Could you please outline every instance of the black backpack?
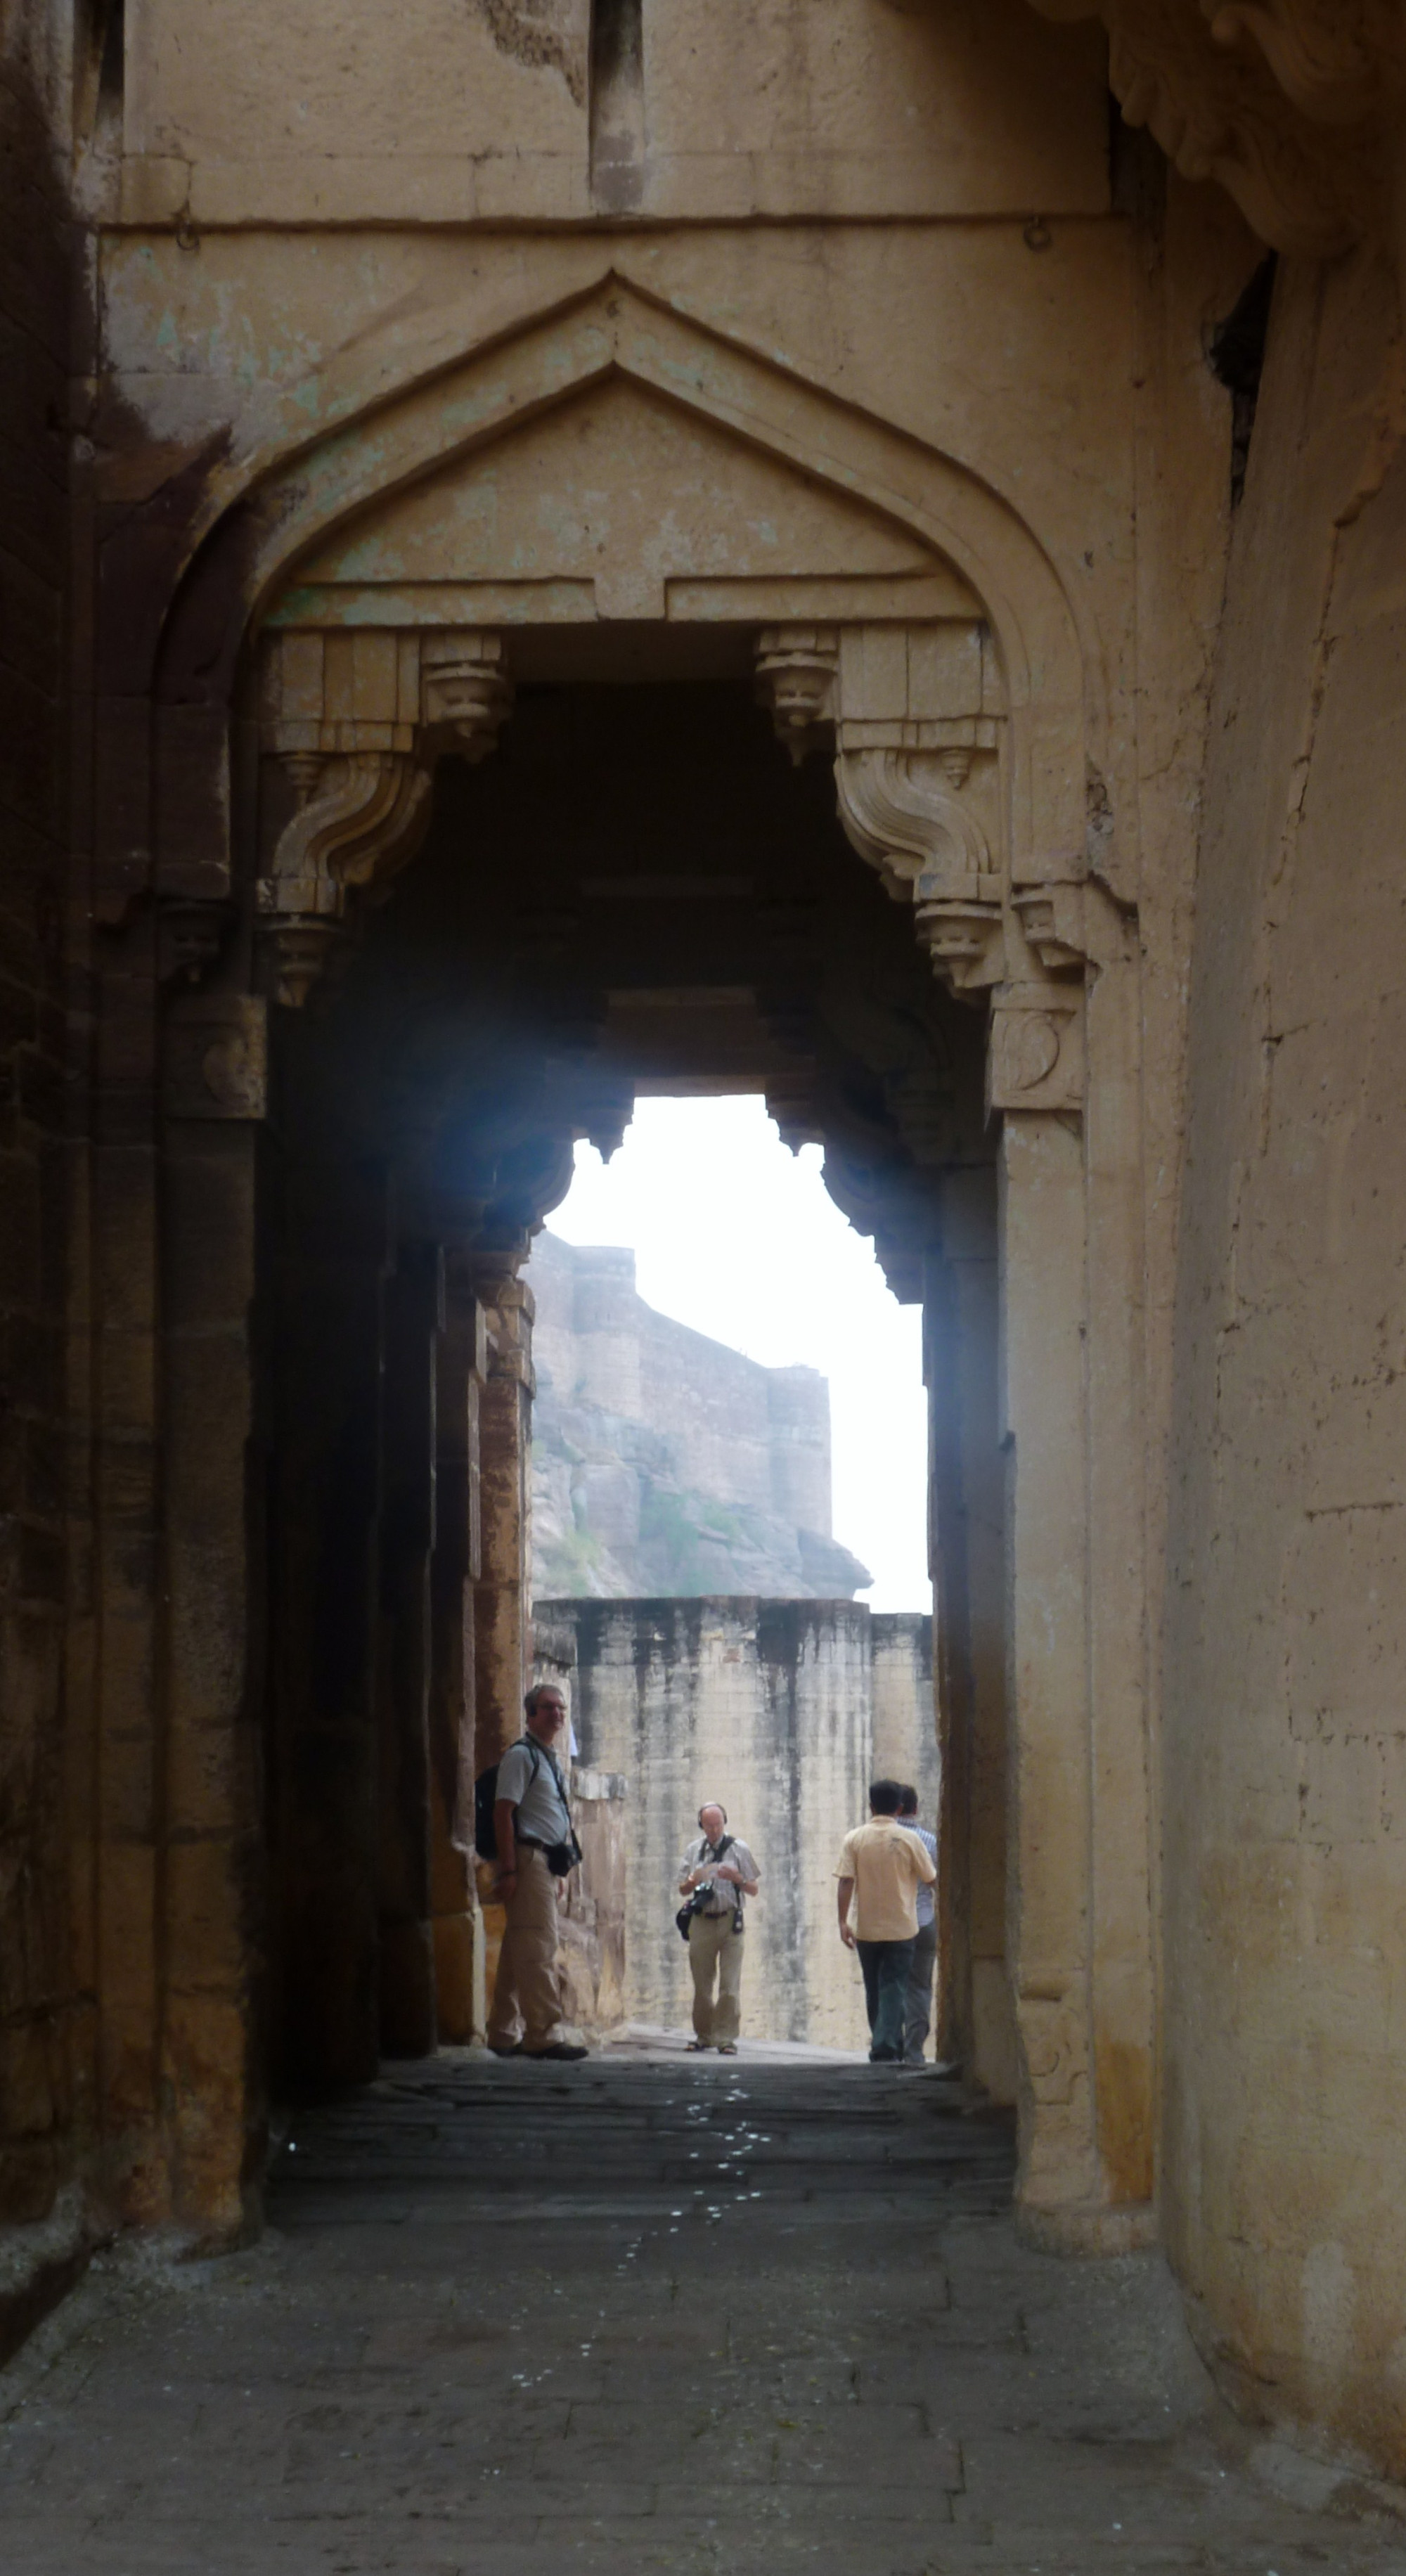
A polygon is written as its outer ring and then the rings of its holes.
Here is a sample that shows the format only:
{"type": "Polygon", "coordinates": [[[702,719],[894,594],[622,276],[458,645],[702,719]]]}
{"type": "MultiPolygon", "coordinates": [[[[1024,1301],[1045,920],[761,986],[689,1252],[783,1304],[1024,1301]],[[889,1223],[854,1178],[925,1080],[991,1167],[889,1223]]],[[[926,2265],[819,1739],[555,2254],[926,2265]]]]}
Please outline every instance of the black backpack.
{"type": "MultiPolygon", "coordinates": [[[[554,1877],[564,1878],[583,1860],[583,1852],[572,1823],[565,1784],[554,1758],[527,1735],[517,1740],[529,1752],[532,1764],[531,1782],[535,1780],[544,1758],[550,1763],[567,1817],[568,1839],[551,1846],[544,1846],[548,1867],[554,1877]]],[[[477,1777],[475,1783],[474,1848],[478,1856],[487,1862],[496,1861],[497,1853],[494,1809],[496,1803],[499,1766],[493,1764],[477,1777]]]]}
{"type": "MultiPolygon", "coordinates": [[[[478,1858],[490,1863],[497,1860],[497,1851],[494,1813],[499,1765],[494,1764],[477,1775],[474,1786],[474,1847],[478,1858]]],[[[532,1759],[532,1780],[536,1779],[541,1759],[539,1750],[528,1736],[518,1740],[528,1748],[532,1759]]]]}

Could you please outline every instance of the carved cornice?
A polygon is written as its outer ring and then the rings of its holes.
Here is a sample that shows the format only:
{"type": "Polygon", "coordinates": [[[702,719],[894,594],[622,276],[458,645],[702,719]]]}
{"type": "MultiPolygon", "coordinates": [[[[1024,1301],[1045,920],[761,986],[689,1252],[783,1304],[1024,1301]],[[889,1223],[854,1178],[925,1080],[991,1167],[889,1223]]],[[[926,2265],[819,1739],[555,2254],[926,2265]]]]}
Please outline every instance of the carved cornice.
{"type": "Polygon", "coordinates": [[[941,981],[958,997],[992,1004],[988,1052],[988,1106],[1001,1111],[1078,1111],[1084,1095],[1084,990],[1086,974],[1128,958],[1128,926],[1115,902],[1094,879],[1036,866],[1025,852],[1017,869],[1005,847],[1001,779],[1003,716],[999,675],[987,669],[985,646],[974,631],[953,620],[950,626],[766,630],[759,639],[758,687],[793,758],[833,727],[838,813],[847,838],[896,900],[911,910],[917,935],[941,981]]]}
{"type": "Polygon", "coordinates": [[[1177,168],[1193,180],[1214,177],[1229,191],[1262,239],[1286,251],[1329,257],[1386,225],[1386,138],[1406,92],[1406,43],[1397,0],[1031,0],[1042,15],[1063,21],[1099,17],[1109,32],[1111,84],[1128,122],[1147,126],[1177,168]]]}
{"type": "Polygon", "coordinates": [[[266,759],[278,765],[294,789],[296,808],[278,833],[256,896],[274,954],[277,999],[301,1007],[337,944],[353,890],[387,883],[413,856],[429,822],[434,760],[447,749],[476,762],[491,752],[512,700],[498,637],[473,631],[426,634],[308,632],[275,634],[265,654],[262,744],[266,759]]]}

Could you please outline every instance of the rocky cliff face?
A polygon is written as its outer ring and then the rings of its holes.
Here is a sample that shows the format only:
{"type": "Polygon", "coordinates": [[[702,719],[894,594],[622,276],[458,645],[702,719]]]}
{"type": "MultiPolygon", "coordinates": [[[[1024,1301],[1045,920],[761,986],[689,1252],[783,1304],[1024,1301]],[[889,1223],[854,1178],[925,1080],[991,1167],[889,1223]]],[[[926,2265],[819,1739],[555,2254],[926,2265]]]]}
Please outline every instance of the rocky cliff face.
{"type": "Polygon", "coordinates": [[[534,1352],[538,1387],[533,1430],[533,1578],[538,1596],[616,1598],[745,1594],[762,1597],[850,1599],[873,1578],[831,1534],[829,1398],[826,1380],[809,1367],[769,1369],[656,1312],[637,1294],[633,1253],[615,1248],[573,1248],[545,1231],[536,1241],[528,1276],[537,1304],[534,1352]]]}

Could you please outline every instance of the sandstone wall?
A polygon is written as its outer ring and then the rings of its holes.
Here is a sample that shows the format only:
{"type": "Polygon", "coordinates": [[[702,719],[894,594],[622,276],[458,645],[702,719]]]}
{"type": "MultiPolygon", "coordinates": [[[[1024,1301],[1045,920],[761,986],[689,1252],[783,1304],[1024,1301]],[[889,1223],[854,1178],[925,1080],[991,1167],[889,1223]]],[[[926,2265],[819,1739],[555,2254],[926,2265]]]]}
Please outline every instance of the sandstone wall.
{"type": "Polygon", "coordinates": [[[1398,311],[1392,278],[1361,256],[1328,269],[1281,268],[1230,581],[1211,738],[1191,1009],[1190,1120],[1178,1314],[1165,1764],[1165,2187],[1170,2244],[1215,2351],[1255,2414],[1292,2418],[1406,2472],[1406,2235],[1401,2222],[1400,2143],[1406,2124],[1406,1509],[1402,1254],[1406,951],[1400,819],[1406,784],[1406,468],[1398,311]]]}
{"type": "MultiPolygon", "coordinates": [[[[44,607],[69,544],[93,612],[74,616],[78,769],[98,779],[73,991],[96,1014],[74,1253],[74,1497],[97,1525],[72,1586],[73,1812],[60,1827],[41,1079],[16,1121],[12,1312],[19,1395],[5,1813],[9,2032],[17,2040],[4,2116],[39,2207],[57,2170],[50,2120],[69,1916],[78,1980],[100,2000],[99,2098],[113,2198],[128,2216],[239,2232],[253,2216],[268,1993],[324,2071],[369,2072],[393,1936],[403,2029],[433,2027],[428,1968],[466,1911],[460,1863],[426,1837],[423,1683],[431,1593],[440,1718],[468,1697],[481,1752],[517,1727],[523,1662],[528,1305],[509,1274],[571,1155],[701,994],[699,1078],[727,1080],[736,1010],[798,1131],[824,1138],[841,1200],[918,1294],[939,1259],[968,1277],[962,1419],[949,1426],[948,1596],[973,1568],[967,1625],[970,1845],[989,1863],[1005,1818],[990,1790],[1013,1755],[1009,1873],[986,1866],[976,1952],[1021,2009],[1022,2193],[1061,2243],[1127,2243],[1151,2226],[1150,1602],[1157,1599],[1188,906],[1207,643],[1220,595],[1230,407],[1204,362],[1258,251],[1213,194],[1113,129],[1098,30],[1042,26],[1020,0],[647,0],[645,40],[618,92],[592,103],[579,0],[415,0],[301,10],[128,0],[83,15],[115,36],[81,85],[64,53],[67,0],[37,6],[46,94],[108,87],[108,146],[84,166],[101,346],[74,353],[77,497],[56,537],[42,457],[62,301],[25,180],[11,229],[14,556],[31,587],[11,695],[19,853],[47,848],[44,607]],[[532,849],[549,693],[717,680],[750,691],[759,633],[839,619],[846,635],[825,681],[850,804],[917,733],[954,891],[911,914],[923,1004],[842,896],[830,752],[800,774],[751,888],[661,929],[657,869],[697,819],[624,797],[639,757],[627,744],[578,832],[532,849]],[[1005,1123],[1003,1417],[977,1308],[995,1288],[986,1223],[963,1217],[976,1015],[947,988],[997,975],[991,1099],[1005,1123]],[[477,764],[504,653],[520,690],[516,750],[473,770],[439,760],[435,856],[407,864],[444,723],[477,764]],[[437,1453],[431,1401],[441,1254],[455,1248],[460,1421],[437,1453]],[[483,1511],[433,1545],[436,1461],[480,1455],[483,1511]],[[392,897],[300,1018],[357,889],[392,897]],[[998,1556],[1006,1611],[1003,1704],[990,1686],[998,1556]]],[[[854,1751],[856,1664],[762,1644],[754,1698],[768,1716],[741,1728],[741,1802],[767,1818],[758,1749],[802,1715],[863,1788],[854,1751]]],[[[725,818],[696,862],[719,880],[749,839],[725,818]]],[[[855,844],[894,877],[894,818],[855,844]]],[[[437,1832],[453,1813],[454,1761],[440,1766],[437,1832]]]]}
{"type": "Polygon", "coordinates": [[[562,1917],[564,1986],[567,2019],[586,2034],[605,2033],[625,2018],[625,1943],[630,1819],[624,1780],[576,1766],[571,1781],[572,1813],[584,1857],[569,1882],[562,1917]]]}
{"type": "Polygon", "coordinates": [[[743,2031],[757,2037],[857,2048],[868,2044],[857,1965],[837,1939],[834,1875],[842,1835],[867,1812],[866,1788],[877,1769],[915,1782],[927,1822],[935,1820],[938,1789],[930,1621],[919,1614],[874,1615],[858,1604],[731,1600],[554,1603],[541,1605],[556,1656],[568,1625],[577,1642],[573,1714],[584,1763],[627,1779],[624,2017],[674,2027],[688,2023],[692,1992],[684,1947],[674,1928],[677,1868],[703,1798],[717,1796],[758,1860],[762,1892],[749,1911],[743,2031]]]}
{"type": "Polygon", "coordinates": [[[66,1038],[59,954],[64,912],[59,870],[69,821],[66,725],[67,415],[71,284],[67,211],[59,181],[66,44],[48,9],[12,5],[0,12],[0,574],[0,1137],[0,1370],[5,1398],[0,1413],[0,2221],[44,2216],[70,2157],[75,2061],[81,2049],[70,1938],[70,1901],[83,1913],[83,1869],[69,1873],[70,1844],[84,1812],[69,1813],[64,1741],[62,1667],[65,1566],[64,1312],[68,1198],[74,1171],[65,1143],[66,1038]]]}

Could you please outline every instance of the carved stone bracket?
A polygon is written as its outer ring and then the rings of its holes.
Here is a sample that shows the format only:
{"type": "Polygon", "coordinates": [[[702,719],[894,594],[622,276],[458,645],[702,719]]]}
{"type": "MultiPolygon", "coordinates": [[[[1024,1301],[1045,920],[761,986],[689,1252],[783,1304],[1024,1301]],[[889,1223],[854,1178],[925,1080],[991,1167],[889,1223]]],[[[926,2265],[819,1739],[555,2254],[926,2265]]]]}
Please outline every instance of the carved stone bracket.
{"type": "Polygon", "coordinates": [[[1100,967],[1124,961],[1128,954],[1132,917],[1119,907],[1095,879],[1017,886],[1012,897],[1027,942],[1043,969],[1052,976],[1083,975],[1086,966],[1100,967]]]}
{"type": "Polygon", "coordinates": [[[969,750],[956,746],[943,751],[913,753],[883,749],[841,751],[835,764],[840,817],[850,843],[880,874],[892,895],[914,904],[917,932],[939,973],[954,992],[969,993],[998,983],[1004,970],[1002,885],[983,829],[961,794],[972,764],[969,750]]]}
{"type": "Polygon", "coordinates": [[[279,1002],[300,1007],[324,966],[345,914],[350,887],[393,873],[412,856],[428,817],[431,775],[404,754],[371,753],[319,762],[310,779],[304,769],[298,783],[309,791],[278,842],[272,872],[258,882],[259,907],[273,934],[279,1002]]]}
{"type": "Polygon", "coordinates": [[[1335,254],[1387,222],[1386,137],[1406,91],[1406,34],[1396,0],[1032,0],[1044,16],[1067,21],[1098,16],[1110,34],[1110,82],[1129,123],[1146,125],[1185,177],[1219,180],[1263,239],[1284,250],[1315,257],[1335,254]]]}
{"type": "Polygon", "coordinates": [[[512,700],[499,637],[472,630],[432,634],[285,632],[271,638],[265,654],[262,741],[265,757],[279,764],[294,790],[295,810],[279,831],[257,900],[274,952],[277,998],[294,1007],[302,1005],[339,938],[353,890],[383,885],[413,856],[429,820],[433,760],[448,749],[477,763],[491,751],[512,700]]]}
{"type": "Polygon", "coordinates": [[[824,744],[827,727],[834,722],[836,684],[839,666],[839,641],[837,629],[786,627],[762,630],[758,643],[757,696],[771,711],[776,731],[796,764],[824,744]]]}
{"type": "Polygon", "coordinates": [[[1078,1110],[1084,1097],[1084,974],[1127,954],[1128,925],[1110,896],[1094,880],[1039,875],[1028,854],[1014,886],[1002,834],[1001,739],[1006,697],[983,630],[957,620],[928,626],[766,630],[759,640],[758,686],[793,757],[809,747],[818,728],[834,726],[838,811],[847,838],[894,898],[912,910],[916,932],[948,990],[969,1000],[992,997],[988,1098],[993,1109],[1078,1110]]]}
{"type": "Polygon", "coordinates": [[[501,639],[490,633],[467,631],[424,636],[421,646],[421,692],[422,722],[427,733],[475,765],[492,752],[511,705],[511,685],[504,667],[501,639]]]}

